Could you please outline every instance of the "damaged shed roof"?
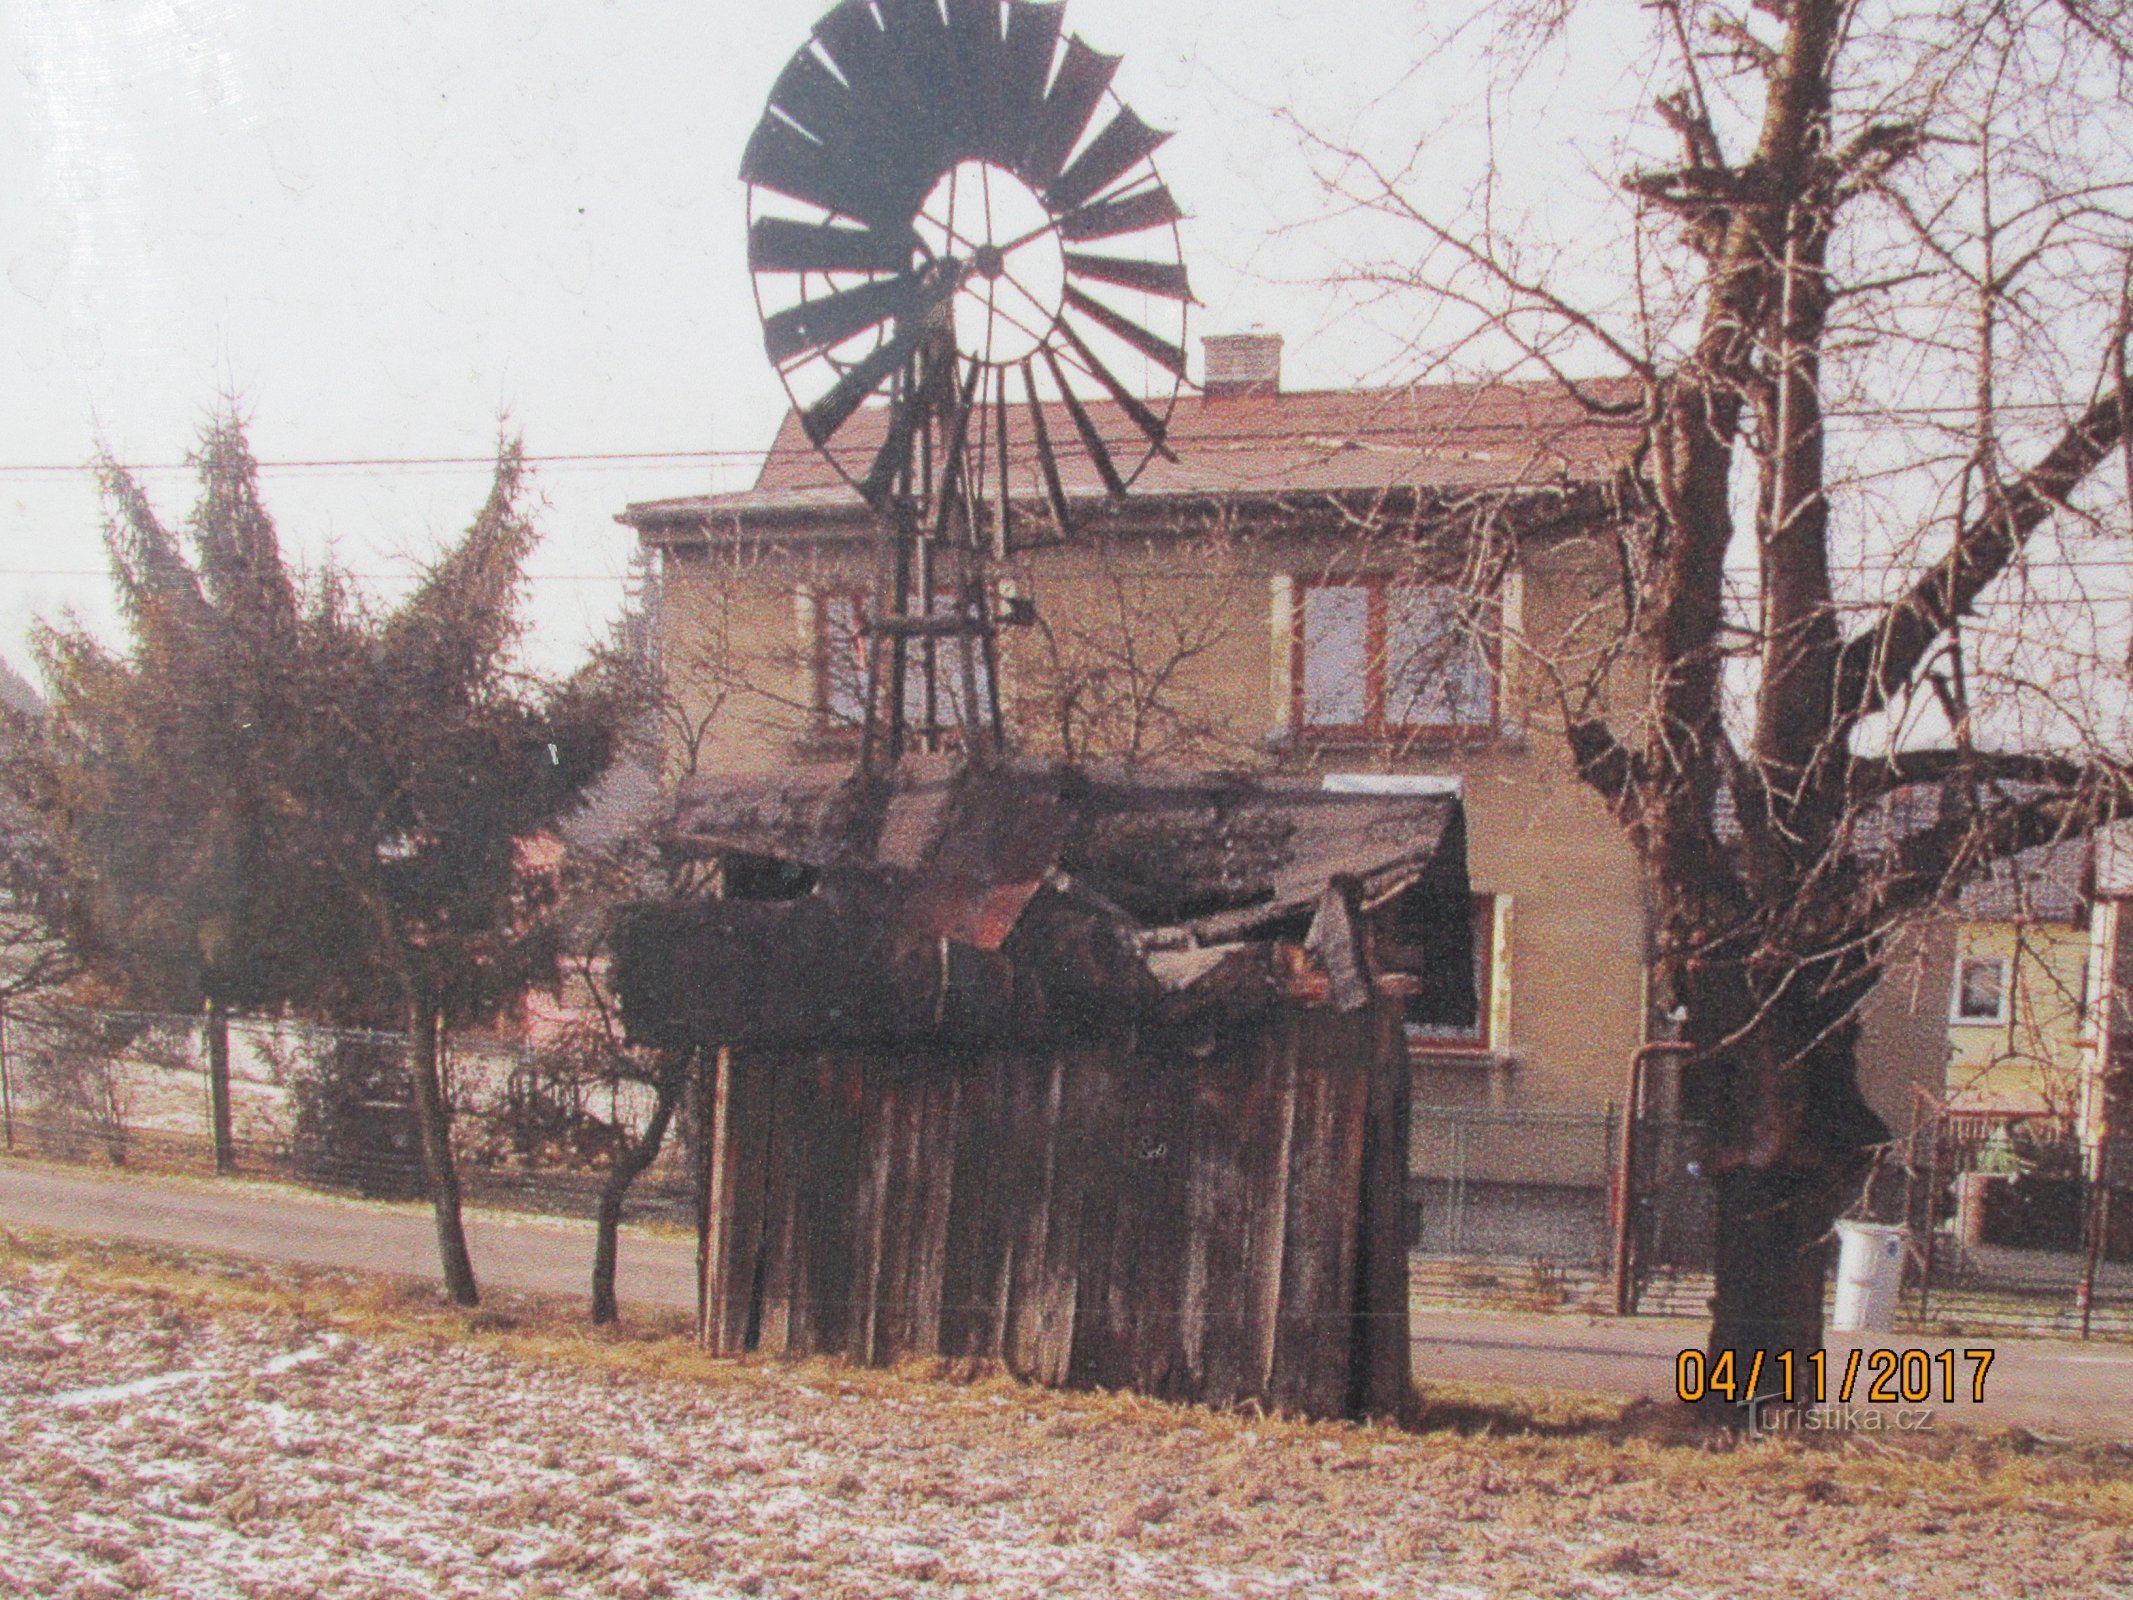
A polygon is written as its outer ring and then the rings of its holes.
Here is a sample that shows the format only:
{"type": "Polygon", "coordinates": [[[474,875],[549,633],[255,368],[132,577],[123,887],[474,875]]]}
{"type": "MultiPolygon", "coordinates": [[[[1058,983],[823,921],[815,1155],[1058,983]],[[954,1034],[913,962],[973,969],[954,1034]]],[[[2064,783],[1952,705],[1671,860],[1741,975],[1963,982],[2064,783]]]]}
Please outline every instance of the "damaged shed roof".
{"type": "Polygon", "coordinates": [[[1372,936],[1401,946],[1422,988],[1417,1011],[1455,1023],[1472,1015],[1464,814],[1454,797],[1331,793],[1300,779],[1079,769],[1025,759],[970,769],[949,758],[918,758],[875,777],[825,769],[698,784],[684,795],[666,846],[677,856],[721,863],[726,897],[642,906],[624,933],[618,977],[633,1035],[796,1043],[858,1037],[998,1037],[1200,1013],[1217,994],[1233,1010],[1285,993],[1351,1008],[1366,997],[1372,936]]]}

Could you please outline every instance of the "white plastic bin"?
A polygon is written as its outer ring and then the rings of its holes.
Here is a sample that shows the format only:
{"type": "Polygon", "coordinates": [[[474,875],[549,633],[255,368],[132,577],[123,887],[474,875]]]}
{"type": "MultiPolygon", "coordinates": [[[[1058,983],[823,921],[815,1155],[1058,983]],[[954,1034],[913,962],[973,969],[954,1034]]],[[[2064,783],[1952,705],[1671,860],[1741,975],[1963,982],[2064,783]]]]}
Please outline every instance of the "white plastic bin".
{"type": "Polygon", "coordinates": [[[1835,1332],[1887,1332],[1893,1329],[1899,1300],[1907,1230],[1903,1226],[1840,1220],[1835,1225],[1839,1243],[1836,1290],[1831,1326],[1835,1332]]]}

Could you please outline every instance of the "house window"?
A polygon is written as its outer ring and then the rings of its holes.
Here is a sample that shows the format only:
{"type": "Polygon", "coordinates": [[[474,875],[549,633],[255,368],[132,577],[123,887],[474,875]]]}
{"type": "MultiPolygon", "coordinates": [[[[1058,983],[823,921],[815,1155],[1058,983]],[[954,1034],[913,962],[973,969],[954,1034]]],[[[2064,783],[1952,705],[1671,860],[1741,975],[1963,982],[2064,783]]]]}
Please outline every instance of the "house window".
{"type": "Polygon", "coordinates": [[[1432,731],[1481,731],[1493,727],[1496,713],[1496,664],[1469,596],[1453,586],[1398,581],[1384,574],[1299,583],[1292,632],[1292,718],[1302,731],[1380,736],[1432,731]]]}
{"type": "MultiPolygon", "coordinates": [[[[868,644],[862,623],[866,613],[866,596],[860,591],[823,591],[816,596],[815,676],[817,709],[830,726],[855,728],[865,722],[868,644]]],[[[942,728],[955,728],[967,722],[962,709],[964,688],[958,640],[935,640],[937,655],[937,721],[942,728]]],[[[919,664],[924,643],[911,641],[905,686],[905,718],[907,727],[922,727],[925,721],[925,686],[919,664]]],[[[980,652],[974,664],[980,706],[989,698],[988,666],[980,652]]],[[[951,611],[957,602],[954,588],[944,586],[936,590],[934,608],[937,613],[951,611]]]]}
{"type": "Polygon", "coordinates": [[[2008,1021],[2009,985],[2008,963],[2005,957],[1993,955],[1960,957],[1957,963],[1951,1017],[1955,1023],[1978,1024],[1999,1024],[2008,1021]]]}
{"type": "Polygon", "coordinates": [[[1473,1021],[1464,1027],[1408,1022],[1405,1029],[1410,1048],[1419,1051],[1459,1050],[1480,1052],[1503,1048],[1508,1042],[1509,1020],[1511,896],[1481,893],[1472,896],[1473,978],[1476,1007],[1473,1021]]]}

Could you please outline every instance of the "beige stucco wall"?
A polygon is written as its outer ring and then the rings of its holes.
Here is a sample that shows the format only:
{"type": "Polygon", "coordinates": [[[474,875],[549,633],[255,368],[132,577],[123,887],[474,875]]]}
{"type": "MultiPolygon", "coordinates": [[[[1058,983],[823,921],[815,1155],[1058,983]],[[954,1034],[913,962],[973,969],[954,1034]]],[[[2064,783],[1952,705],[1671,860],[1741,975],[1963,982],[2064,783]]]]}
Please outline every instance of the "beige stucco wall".
{"type": "MultiPolygon", "coordinates": [[[[1115,758],[1138,739],[1141,758],[1166,764],[1453,773],[1465,779],[1472,877],[1477,891],[1511,896],[1507,1033],[1485,1059],[1469,1055],[1423,1080],[1423,1095],[1522,1107],[1595,1110],[1620,1097],[1628,1058],[1643,1035],[1645,910],[1636,861],[1615,823],[1570,768],[1559,730],[1550,726],[1539,675],[1515,637],[1504,649],[1502,732],[1480,742],[1418,742],[1410,748],[1299,742],[1287,733],[1288,644],[1277,604],[1285,579],[1337,570],[1388,570],[1413,560],[1411,552],[1386,562],[1365,546],[1299,537],[1236,537],[1081,545],[1017,558],[1009,575],[1039,605],[1040,625],[1002,634],[1001,688],[1009,719],[1025,748],[1056,753],[1061,741],[1057,706],[1068,693],[1132,701],[1131,687],[1167,672],[1156,717],[1120,713],[1068,736],[1094,743],[1080,755],[1115,758]]],[[[834,757],[857,749],[849,736],[825,741],[809,710],[816,690],[805,597],[809,590],[867,588],[875,570],[865,545],[818,543],[670,551],[665,568],[662,646],[685,704],[699,719],[714,711],[703,750],[706,770],[761,771],[805,755],[834,757]]],[[[1605,603],[1611,576],[1599,552],[1571,544],[1532,555],[1513,590],[1509,631],[1552,653],[1605,603]]]]}
{"type": "Polygon", "coordinates": [[[1937,1099],[1945,1093],[1949,1053],[1948,1008],[1956,927],[1951,919],[1931,916],[1899,932],[1890,942],[1884,961],[1884,978],[1862,1008],[1858,1056],[1859,1080],[1864,1096],[1896,1136],[1909,1132],[1921,1113],[1920,1093],[1937,1099]]]}

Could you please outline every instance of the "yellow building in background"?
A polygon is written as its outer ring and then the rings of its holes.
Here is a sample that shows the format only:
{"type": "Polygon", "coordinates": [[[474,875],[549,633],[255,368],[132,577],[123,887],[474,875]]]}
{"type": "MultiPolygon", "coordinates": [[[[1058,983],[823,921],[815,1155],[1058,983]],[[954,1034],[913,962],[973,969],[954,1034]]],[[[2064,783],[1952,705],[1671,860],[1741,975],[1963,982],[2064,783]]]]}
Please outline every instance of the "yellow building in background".
{"type": "Polygon", "coordinates": [[[1948,1111],[1974,1116],[2048,1117],[2071,1127],[2082,1114],[2092,1050],[2089,1008],[2094,954],[2083,878],[2088,853],[2086,841],[2074,840],[2034,849],[1995,866],[1963,892],[1953,933],[1952,968],[1947,986],[1948,1050],[1944,1100],[1948,1111]]]}

